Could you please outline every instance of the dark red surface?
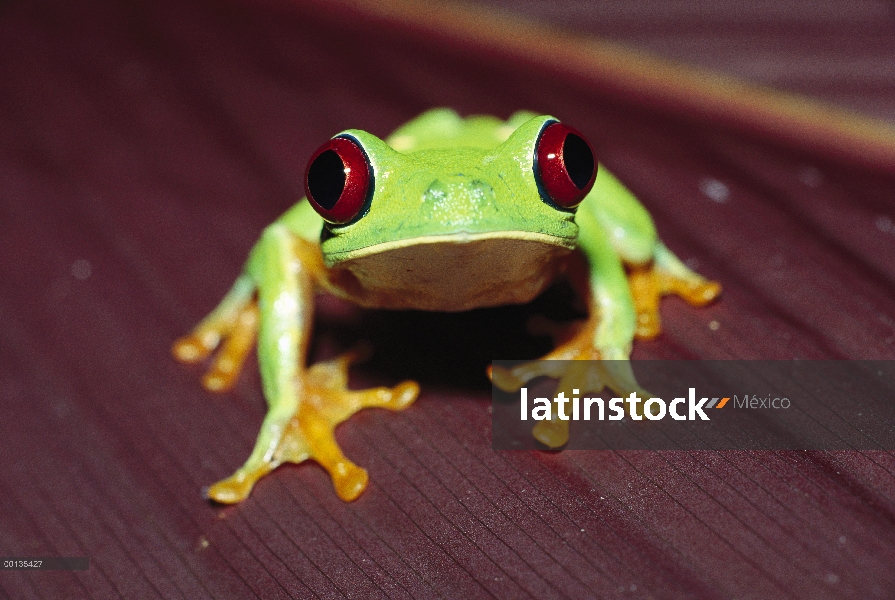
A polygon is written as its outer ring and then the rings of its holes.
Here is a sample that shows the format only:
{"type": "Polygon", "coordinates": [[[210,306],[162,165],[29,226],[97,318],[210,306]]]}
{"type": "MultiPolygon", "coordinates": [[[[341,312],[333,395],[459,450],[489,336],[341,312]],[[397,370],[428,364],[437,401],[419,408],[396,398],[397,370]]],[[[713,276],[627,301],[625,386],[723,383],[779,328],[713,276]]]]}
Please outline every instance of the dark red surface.
{"type": "MultiPolygon", "coordinates": [[[[261,229],[301,194],[303,168],[314,149],[342,128],[357,127],[382,135],[432,105],[506,116],[519,107],[551,113],[583,131],[601,159],[645,201],[669,247],[726,287],[720,303],[696,310],[674,299],[663,302],[664,335],[635,349],[638,358],[895,358],[895,171],[875,171],[706,123],[698,116],[611,95],[598,87],[442,43],[404,29],[298,5],[226,2],[95,2],[6,2],[0,11],[0,555],[90,555],[88,572],[0,572],[0,592],[11,598],[393,597],[890,598],[895,594],[895,460],[888,452],[602,452],[516,453],[491,451],[486,365],[490,358],[538,354],[546,344],[520,333],[529,308],[451,315],[364,312],[322,299],[314,344],[316,357],[328,357],[359,339],[371,340],[378,353],[356,371],[358,385],[418,376],[424,387],[419,401],[403,414],[367,410],[342,427],[338,435],[348,455],[370,470],[371,486],[356,503],[341,503],[318,466],[285,467],[262,481],[246,503],[224,509],[201,500],[200,488],[231,473],[249,453],[265,409],[254,364],[231,393],[216,397],[199,387],[199,372],[174,363],[168,348],[224,294],[261,229]]],[[[568,300],[561,290],[541,300],[536,311],[554,313],[568,300]]]]}
{"type": "Polygon", "coordinates": [[[702,2],[692,0],[657,2],[653,0],[602,0],[595,2],[580,0],[477,0],[482,3],[531,19],[614,41],[677,61],[730,74],[761,85],[804,94],[895,122],[895,4],[890,0],[800,0],[796,2],[782,2],[775,0],[717,0],[702,2]]]}

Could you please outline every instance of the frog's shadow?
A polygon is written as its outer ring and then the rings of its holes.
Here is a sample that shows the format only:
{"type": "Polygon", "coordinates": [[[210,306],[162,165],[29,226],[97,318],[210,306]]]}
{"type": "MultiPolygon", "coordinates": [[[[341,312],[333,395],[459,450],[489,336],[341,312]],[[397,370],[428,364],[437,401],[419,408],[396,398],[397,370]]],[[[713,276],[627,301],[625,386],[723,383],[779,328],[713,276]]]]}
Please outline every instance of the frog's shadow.
{"type": "Polygon", "coordinates": [[[582,314],[574,309],[574,293],[567,284],[559,282],[529,304],[480,309],[458,313],[348,309],[350,316],[348,320],[322,317],[316,325],[312,356],[317,360],[329,358],[340,352],[366,344],[372,348],[372,354],[352,370],[375,380],[377,384],[392,384],[400,380],[414,379],[424,388],[458,389],[479,392],[491,390],[485,369],[495,359],[532,359],[540,357],[553,349],[550,337],[537,337],[528,333],[528,322],[535,316],[542,316],[554,321],[566,321],[582,318],[582,314]]]}

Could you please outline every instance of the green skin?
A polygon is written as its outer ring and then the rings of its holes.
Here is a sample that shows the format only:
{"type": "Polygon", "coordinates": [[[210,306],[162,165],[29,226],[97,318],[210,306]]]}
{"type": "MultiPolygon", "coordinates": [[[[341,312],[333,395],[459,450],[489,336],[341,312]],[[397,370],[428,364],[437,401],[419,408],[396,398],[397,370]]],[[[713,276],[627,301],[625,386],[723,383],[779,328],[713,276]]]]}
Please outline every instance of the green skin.
{"type": "Polygon", "coordinates": [[[592,191],[575,212],[558,210],[540,199],[533,172],[533,160],[538,133],[552,117],[519,111],[505,122],[493,117],[476,116],[463,119],[448,109],[434,109],[405,124],[384,141],[364,131],[348,130],[368,155],[375,177],[375,189],[367,215],[346,226],[327,226],[304,199],[266,229],[249,257],[243,274],[209,319],[234,314],[257,294],[260,319],[258,349],[265,396],[269,406],[256,446],[244,469],[250,469],[269,459],[285,425],[299,408],[308,332],[302,323],[308,323],[314,289],[309,289],[294,247],[295,236],[318,244],[334,285],[326,290],[367,306],[453,310],[526,301],[541,291],[556,274],[558,261],[577,247],[588,263],[591,306],[601,315],[591,343],[603,359],[628,359],[638,320],[624,265],[649,265],[686,279],[698,278],[659,242],[652,219],[635,197],[605,168],[600,168],[592,191]],[[432,277],[416,280],[385,266],[393,262],[371,260],[399,252],[403,260],[418,250],[427,261],[447,257],[441,267],[452,264],[451,253],[488,239],[493,245],[480,247],[489,252],[501,242],[530,256],[544,256],[530,268],[504,269],[502,261],[476,252],[465,257],[479,262],[449,283],[433,288],[432,277]],[[351,270],[351,285],[341,285],[339,275],[351,270]],[[517,272],[525,274],[517,287],[508,279],[517,272]],[[321,244],[321,232],[324,226],[331,231],[321,244]],[[462,280],[462,290],[452,295],[462,280]]]}

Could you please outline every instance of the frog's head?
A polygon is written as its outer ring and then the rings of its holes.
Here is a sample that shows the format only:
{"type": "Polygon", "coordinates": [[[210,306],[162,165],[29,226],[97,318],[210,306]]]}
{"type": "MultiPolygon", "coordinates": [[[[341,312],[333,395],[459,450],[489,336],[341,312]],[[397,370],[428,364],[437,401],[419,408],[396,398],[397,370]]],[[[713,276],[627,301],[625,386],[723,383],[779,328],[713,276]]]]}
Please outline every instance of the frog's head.
{"type": "Polygon", "coordinates": [[[353,130],[343,132],[321,147],[310,160],[306,176],[307,198],[326,222],[320,245],[333,282],[360,303],[379,307],[463,310],[476,307],[529,301],[549,284],[560,265],[559,258],[576,248],[578,230],[573,211],[591,189],[598,167],[588,143],[572,129],[545,115],[524,122],[495,148],[461,147],[427,149],[403,154],[368,132],[353,130]]]}

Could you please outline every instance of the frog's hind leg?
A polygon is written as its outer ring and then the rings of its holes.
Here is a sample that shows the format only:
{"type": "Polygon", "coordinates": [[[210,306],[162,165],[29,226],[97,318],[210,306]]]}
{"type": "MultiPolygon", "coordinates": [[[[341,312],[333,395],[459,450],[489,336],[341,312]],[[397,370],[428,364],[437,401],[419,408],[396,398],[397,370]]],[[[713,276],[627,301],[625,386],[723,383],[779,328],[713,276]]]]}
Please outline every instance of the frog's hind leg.
{"type": "Polygon", "coordinates": [[[691,306],[703,306],[713,301],[721,292],[721,284],[708,280],[691,270],[660,242],[657,242],[654,258],[648,265],[630,267],[628,277],[632,297],[637,315],[636,337],[640,339],[650,339],[656,337],[661,331],[661,324],[659,314],[659,302],[662,296],[673,294],[680,296],[691,306]]]}
{"type": "Polygon", "coordinates": [[[186,363],[194,363],[204,360],[220,347],[202,381],[205,388],[211,391],[225,391],[231,387],[240,373],[245,361],[255,342],[258,324],[258,313],[257,304],[254,298],[256,285],[248,275],[243,274],[236,281],[231,289],[218,306],[187,335],[175,341],[172,347],[172,352],[177,359],[186,363]]]}
{"type": "Polygon", "coordinates": [[[231,477],[216,484],[208,490],[208,497],[223,503],[236,502],[247,497],[257,480],[284,462],[299,463],[312,459],[328,470],[338,497],[346,501],[355,500],[365,488],[368,480],[367,472],[344,456],[334,437],[334,428],[363,408],[374,407],[401,410],[413,403],[420,391],[416,382],[406,381],[392,388],[382,387],[356,391],[347,389],[348,369],[357,354],[347,353],[335,359],[313,365],[304,374],[302,400],[297,412],[288,422],[276,442],[269,459],[256,464],[248,464],[231,477]]]}

